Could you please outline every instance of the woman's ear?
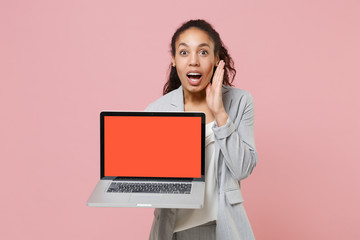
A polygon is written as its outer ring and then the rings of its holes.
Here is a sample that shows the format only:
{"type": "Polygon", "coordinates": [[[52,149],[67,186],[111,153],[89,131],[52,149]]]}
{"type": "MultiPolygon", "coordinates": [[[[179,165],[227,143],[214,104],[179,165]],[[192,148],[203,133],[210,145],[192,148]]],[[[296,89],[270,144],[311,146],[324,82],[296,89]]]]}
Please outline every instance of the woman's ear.
{"type": "Polygon", "coordinates": [[[175,64],[175,60],[173,56],[172,59],[172,67],[173,67],[177,66],[175,64]]]}
{"type": "Polygon", "coordinates": [[[216,62],[215,66],[218,66],[220,59],[219,55],[217,55],[216,58],[216,62]]]}

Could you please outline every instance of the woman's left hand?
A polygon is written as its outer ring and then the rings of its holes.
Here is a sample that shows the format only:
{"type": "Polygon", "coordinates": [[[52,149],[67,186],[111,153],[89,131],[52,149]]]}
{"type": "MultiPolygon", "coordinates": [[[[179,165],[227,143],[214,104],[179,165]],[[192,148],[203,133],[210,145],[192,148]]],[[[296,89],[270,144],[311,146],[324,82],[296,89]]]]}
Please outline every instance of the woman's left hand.
{"type": "Polygon", "coordinates": [[[228,118],[228,116],[225,110],[222,99],[222,88],[224,72],[224,66],[225,64],[223,60],[221,60],[218,65],[213,77],[212,82],[207,85],[206,90],[206,99],[208,106],[212,112],[216,120],[218,126],[220,126],[225,125],[228,118]]]}

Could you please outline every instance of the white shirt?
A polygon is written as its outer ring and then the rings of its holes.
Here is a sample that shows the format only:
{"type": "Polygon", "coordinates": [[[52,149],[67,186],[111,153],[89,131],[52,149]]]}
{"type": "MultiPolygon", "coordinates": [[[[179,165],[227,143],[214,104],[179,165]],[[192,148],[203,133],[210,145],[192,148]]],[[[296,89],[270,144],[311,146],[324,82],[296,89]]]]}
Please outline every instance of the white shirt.
{"type": "Polygon", "coordinates": [[[215,177],[215,159],[214,152],[215,154],[214,135],[212,129],[214,122],[206,124],[205,156],[205,193],[204,204],[203,208],[199,209],[177,209],[176,220],[175,225],[174,232],[176,232],[184,230],[204,224],[217,219],[217,210],[218,206],[217,191],[215,177]]]}

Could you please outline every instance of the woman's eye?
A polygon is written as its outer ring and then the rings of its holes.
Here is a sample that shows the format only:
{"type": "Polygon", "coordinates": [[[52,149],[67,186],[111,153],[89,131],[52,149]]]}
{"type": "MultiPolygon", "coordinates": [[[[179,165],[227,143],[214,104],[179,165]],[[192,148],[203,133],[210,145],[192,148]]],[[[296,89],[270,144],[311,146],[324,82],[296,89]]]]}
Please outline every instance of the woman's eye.
{"type": "Polygon", "coordinates": [[[187,53],[187,51],[183,50],[181,52],[180,50],[180,55],[185,56],[187,53]]]}
{"type": "Polygon", "coordinates": [[[200,55],[207,55],[209,53],[205,50],[201,50],[200,53],[200,55]]]}

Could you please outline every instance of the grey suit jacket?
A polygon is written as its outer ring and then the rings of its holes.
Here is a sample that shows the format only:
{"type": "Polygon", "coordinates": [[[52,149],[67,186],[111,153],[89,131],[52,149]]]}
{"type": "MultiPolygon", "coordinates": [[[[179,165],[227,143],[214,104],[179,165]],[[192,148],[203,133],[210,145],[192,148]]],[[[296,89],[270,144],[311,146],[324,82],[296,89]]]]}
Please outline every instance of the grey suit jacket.
{"type": "MultiPolygon", "coordinates": [[[[218,193],[218,213],[216,231],[216,237],[220,240],[233,240],[237,239],[246,240],[255,239],[247,216],[243,204],[243,200],[240,188],[240,181],[250,175],[257,162],[257,156],[254,139],[254,107],[253,100],[250,94],[244,90],[238,89],[223,85],[222,90],[224,107],[229,116],[227,122],[224,126],[218,127],[215,121],[213,131],[215,136],[216,178],[218,193]]],[[[150,234],[150,240],[171,240],[172,238],[176,216],[176,209],[155,209],[154,214],[154,219],[150,234]]],[[[179,88],[163,96],[148,106],[145,111],[184,111],[183,92],[181,85],[179,88]]]]}

